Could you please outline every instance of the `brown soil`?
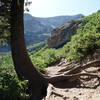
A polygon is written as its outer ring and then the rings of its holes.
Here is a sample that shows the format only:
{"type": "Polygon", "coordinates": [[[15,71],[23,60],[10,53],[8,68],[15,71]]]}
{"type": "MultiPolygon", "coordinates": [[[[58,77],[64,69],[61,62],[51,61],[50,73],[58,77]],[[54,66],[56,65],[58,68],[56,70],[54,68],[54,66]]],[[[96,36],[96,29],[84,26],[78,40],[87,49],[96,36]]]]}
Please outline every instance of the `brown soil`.
{"type": "MultiPolygon", "coordinates": [[[[87,76],[85,76],[80,78],[83,78],[80,85],[79,86],[77,85],[70,87],[68,85],[66,86],[67,81],[60,82],[54,85],[54,86],[50,84],[49,85],[47,91],[47,97],[42,100],[100,100],[100,90],[99,81],[95,78],[91,78],[87,76]]],[[[68,65],[69,67],[67,68],[71,68],[74,67],[76,63],[70,62],[66,61],[68,60],[62,59],[60,63],[55,65],[56,66],[51,66],[47,68],[47,74],[52,75],[50,76],[58,74],[59,71],[59,73],[64,71],[64,69],[65,71],[68,65]],[[70,65],[72,66],[69,66],[70,65]]],[[[100,75],[100,66],[96,67],[92,67],[91,65],[91,67],[83,71],[90,73],[90,72],[94,73],[98,73],[96,74],[100,75]]]]}

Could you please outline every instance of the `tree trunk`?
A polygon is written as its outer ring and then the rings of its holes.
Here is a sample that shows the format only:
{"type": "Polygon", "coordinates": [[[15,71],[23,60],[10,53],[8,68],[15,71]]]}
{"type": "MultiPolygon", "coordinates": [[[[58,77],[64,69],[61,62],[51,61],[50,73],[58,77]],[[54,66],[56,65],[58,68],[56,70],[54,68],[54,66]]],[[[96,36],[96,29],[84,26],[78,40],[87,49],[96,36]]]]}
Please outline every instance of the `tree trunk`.
{"type": "Polygon", "coordinates": [[[24,27],[23,20],[24,4],[24,0],[12,0],[11,5],[11,18],[10,22],[11,26],[11,48],[12,56],[14,64],[14,66],[19,78],[21,79],[25,79],[30,81],[29,82],[31,85],[32,94],[30,100],[41,100],[44,95],[45,97],[46,93],[46,89],[48,84],[47,82],[41,73],[38,71],[36,69],[32,63],[27,52],[25,44],[24,35],[24,27]]]}

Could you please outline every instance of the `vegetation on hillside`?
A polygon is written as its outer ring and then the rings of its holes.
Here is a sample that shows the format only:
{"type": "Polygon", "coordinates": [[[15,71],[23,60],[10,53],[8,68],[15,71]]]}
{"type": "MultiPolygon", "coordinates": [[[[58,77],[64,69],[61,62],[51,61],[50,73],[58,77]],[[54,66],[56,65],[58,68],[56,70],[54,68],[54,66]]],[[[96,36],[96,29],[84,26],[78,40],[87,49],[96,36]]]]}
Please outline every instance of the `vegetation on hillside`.
{"type": "MultiPolygon", "coordinates": [[[[14,70],[13,65],[11,57],[9,53],[0,53],[0,100],[25,100],[30,96],[26,93],[27,89],[27,83],[29,83],[25,80],[22,81],[18,78],[16,73],[15,72],[15,68],[14,70]]],[[[11,40],[11,31],[10,31],[12,27],[11,28],[11,24],[12,18],[16,18],[15,17],[11,17],[12,14],[15,14],[13,13],[11,13],[12,5],[14,3],[16,5],[17,0],[14,1],[14,2],[11,0],[0,0],[0,47],[1,45],[3,46],[5,42],[10,42],[11,40]]],[[[15,7],[15,10],[14,7],[12,8],[16,11],[17,7],[15,7]]],[[[19,2],[18,2],[19,4],[21,3],[19,2]]],[[[17,15],[21,16],[18,14],[17,14],[17,15]]],[[[16,29],[15,26],[14,28],[16,29]]],[[[22,1],[24,0],[20,0],[22,1]]]]}
{"type": "Polygon", "coordinates": [[[100,12],[96,12],[98,13],[95,13],[87,17],[83,18],[82,17],[82,22],[83,22],[86,24],[82,26],[80,23],[79,27],[77,31],[77,34],[73,36],[70,42],[68,44],[67,42],[66,51],[66,55],[68,59],[73,60],[78,60],[82,59],[87,56],[89,55],[93,55],[98,49],[99,52],[100,48],[100,12]]]}
{"type": "Polygon", "coordinates": [[[32,53],[31,51],[30,55],[31,59],[32,59],[33,63],[36,67],[37,68],[41,70],[45,70],[46,67],[56,63],[57,62],[59,62],[60,58],[64,56],[64,51],[61,47],[61,49],[47,48],[46,46],[37,52],[33,54],[32,53]]]}
{"type": "Polygon", "coordinates": [[[33,52],[34,51],[35,52],[39,50],[45,46],[46,45],[46,41],[41,42],[37,43],[27,46],[27,51],[29,52],[33,52]]]}
{"type": "MultiPolygon", "coordinates": [[[[29,53],[30,57],[31,57],[32,61],[34,64],[38,69],[43,69],[44,71],[44,68],[59,61],[61,57],[67,57],[67,59],[72,60],[78,60],[82,59],[88,55],[92,55],[93,54],[97,51],[99,51],[100,47],[100,12],[96,12],[98,13],[95,13],[89,16],[82,18],[82,24],[84,21],[85,25],[79,24],[79,27],[77,31],[77,34],[72,37],[71,41],[67,43],[62,47],[58,49],[53,48],[49,48],[46,46],[39,50],[38,48],[35,52],[34,50],[29,53]]],[[[10,65],[11,64],[11,60],[7,59],[10,57],[7,57],[8,53],[5,58],[3,55],[3,61],[6,61],[6,64],[10,65]]],[[[38,43],[40,44],[33,45],[28,47],[28,49],[34,48],[41,45],[42,44],[44,43],[38,43]]],[[[4,65],[3,62],[1,66],[5,66],[5,63],[4,65]]]]}
{"type": "Polygon", "coordinates": [[[49,65],[53,64],[59,60],[61,59],[59,58],[65,57],[69,60],[81,60],[87,56],[90,55],[92,55],[98,51],[100,51],[100,12],[96,12],[98,13],[95,13],[89,16],[82,18],[82,23],[84,23],[84,26],[83,24],[79,24],[79,27],[77,31],[77,34],[72,37],[71,41],[67,43],[61,48],[57,49],[51,48],[46,48],[48,47],[43,48],[37,52],[33,54],[31,52],[31,58],[36,67],[40,69],[42,68],[42,69],[48,66],[49,65]]]}
{"type": "MultiPolygon", "coordinates": [[[[53,48],[49,48],[46,46],[39,50],[35,51],[34,50],[30,52],[29,53],[31,59],[36,68],[40,70],[45,70],[46,67],[52,65],[50,64],[54,64],[59,61],[62,57],[66,57],[69,60],[81,60],[87,56],[88,55],[92,55],[98,51],[100,52],[100,11],[89,16],[82,18],[82,23],[84,23],[84,25],[82,24],[80,24],[78,30],[77,29],[77,34],[72,37],[71,41],[67,43],[62,47],[58,49],[53,48]]],[[[21,82],[23,81],[18,80],[18,78],[14,71],[12,60],[10,54],[11,53],[0,53],[0,100],[18,100],[15,98],[22,98],[21,100],[24,98],[27,98],[28,96],[26,93],[27,85],[27,81],[21,82]],[[13,96],[10,98],[9,94],[10,96],[11,94],[13,90],[13,96]]],[[[29,46],[28,49],[33,48],[35,47],[34,44],[33,46],[29,46]]],[[[42,43],[38,44],[35,46],[38,47],[42,43]]]]}
{"type": "Polygon", "coordinates": [[[29,96],[26,92],[28,88],[27,83],[28,83],[27,80],[23,81],[20,81],[17,76],[14,69],[10,53],[0,53],[0,100],[16,100],[21,99],[19,100],[24,100],[28,99],[29,96]],[[13,90],[13,94],[12,92],[13,90]]]}

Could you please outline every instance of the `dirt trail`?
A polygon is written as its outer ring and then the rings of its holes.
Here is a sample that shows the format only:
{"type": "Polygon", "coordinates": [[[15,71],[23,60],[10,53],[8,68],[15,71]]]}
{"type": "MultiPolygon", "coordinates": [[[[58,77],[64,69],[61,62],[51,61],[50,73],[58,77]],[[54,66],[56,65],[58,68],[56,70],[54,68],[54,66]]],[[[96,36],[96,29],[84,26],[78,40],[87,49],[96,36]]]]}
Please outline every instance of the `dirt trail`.
{"type": "Polygon", "coordinates": [[[53,91],[51,94],[51,96],[45,100],[100,100],[100,87],[96,88],[98,89],[93,89],[79,88],[67,88],[63,89],[57,88],[54,87],[52,91],[53,91]]]}
{"type": "MultiPolygon", "coordinates": [[[[59,85],[52,86],[51,83],[49,86],[47,92],[48,90],[47,97],[44,99],[42,100],[100,100],[100,86],[99,86],[96,88],[91,88],[96,84],[98,84],[97,79],[94,78],[88,81],[87,79],[87,81],[83,81],[83,82],[86,86],[87,87],[81,86],[83,87],[74,87],[68,88],[70,87],[66,86],[66,81],[64,81],[60,83],[59,84],[59,85]]],[[[47,74],[52,75],[50,76],[58,74],[58,72],[62,70],[62,71],[66,69],[65,68],[69,65],[70,65],[71,62],[66,61],[68,60],[62,59],[60,63],[54,66],[51,66],[47,68],[47,74]]],[[[99,70],[100,68],[91,68],[93,67],[89,68],[88,67],[88,71],[92,71],[94,70],[99,72],[97,72],[100,76],[100,70],[99,70]]],[[[71,67],[74,67],[75,64],[71,64],[70,68],[71,67]]]]}

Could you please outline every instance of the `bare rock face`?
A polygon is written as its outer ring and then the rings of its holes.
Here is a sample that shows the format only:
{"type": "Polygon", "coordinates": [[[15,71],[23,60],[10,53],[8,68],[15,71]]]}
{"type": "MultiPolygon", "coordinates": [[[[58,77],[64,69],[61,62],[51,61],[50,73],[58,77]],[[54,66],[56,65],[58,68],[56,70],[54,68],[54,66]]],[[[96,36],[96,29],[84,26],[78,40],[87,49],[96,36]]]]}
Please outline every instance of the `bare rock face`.
{"type": "Polygon", "coordinates": [[[53,48],[57,48],[61,46],[67,42],[70,41],[71,37],[75,34],[76,34],[76,33],[78,26],[82,21],[80,20],[72,20],[68,22],[63,24],[63,25],[60,26],[55,29],[51,32],[51,36],[48,40],[48,47],[53,48]]]}

